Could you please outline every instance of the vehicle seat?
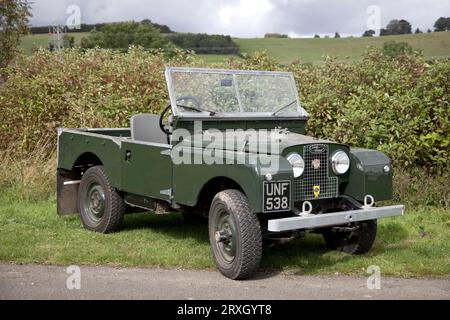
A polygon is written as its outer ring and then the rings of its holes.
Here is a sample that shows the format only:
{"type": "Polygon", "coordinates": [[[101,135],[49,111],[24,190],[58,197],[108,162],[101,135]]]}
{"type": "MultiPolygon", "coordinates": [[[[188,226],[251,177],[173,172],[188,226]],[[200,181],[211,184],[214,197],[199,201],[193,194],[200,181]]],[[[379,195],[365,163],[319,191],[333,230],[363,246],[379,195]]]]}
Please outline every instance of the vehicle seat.
{"type": "Polygon", "coordinates": [[[141,113],[143,114],[138,114],[131,117],[131,137],[133,140],[149,142],[165,144],[169,143],[168,142],[168,138],[166,134],[160,129],[159,122],[159,116],[153,114],[141,113]]]}

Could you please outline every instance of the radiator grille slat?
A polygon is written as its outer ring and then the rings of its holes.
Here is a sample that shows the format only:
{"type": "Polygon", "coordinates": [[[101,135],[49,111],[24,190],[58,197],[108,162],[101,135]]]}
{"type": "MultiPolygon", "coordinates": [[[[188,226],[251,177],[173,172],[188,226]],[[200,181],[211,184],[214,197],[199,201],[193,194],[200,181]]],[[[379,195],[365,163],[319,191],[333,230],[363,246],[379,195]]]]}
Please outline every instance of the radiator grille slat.
{"type": "Polygon", "coordinates": [[[303,175],[294,181],[294,201],[299,201],[319,199],[338,197],[338,181],[337,177],[328,177],[329,155],[329,150],[328,145],[316,144],[304,146],[303,157],[305,164],[305,169],[303,175]],[[320,187],[320,191],[319,196],[315,197],[313,189],[315,185],[320,187]],[[312,162],[318,163],[320,160],[320,166],[316,169],[315,169],[312,162]],[[319,149],[323,152],[318,152],[319,149]]]}

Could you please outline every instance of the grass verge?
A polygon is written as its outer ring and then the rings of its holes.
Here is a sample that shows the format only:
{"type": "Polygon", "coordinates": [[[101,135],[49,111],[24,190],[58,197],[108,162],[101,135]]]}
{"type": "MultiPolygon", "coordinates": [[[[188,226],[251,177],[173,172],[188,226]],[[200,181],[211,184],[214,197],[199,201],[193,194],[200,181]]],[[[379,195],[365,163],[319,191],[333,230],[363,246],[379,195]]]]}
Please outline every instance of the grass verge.
{"type": "MultiPolygon", "coordinates": [[[[214,267],[209,246],[206,226],[185,224],[180,214],[158,215],[146,213],[126,216],[123,231],[113,234],[98,234],[84,230],[77,215],[57,217],[54,200],[33,202],[15,201],[8,197],[0,202],[0,260],[5,262],[24,263],[98,265],[147,267],[154,266],[171,268],[176,267],[197,269],[214,267]]],[[[263,270],[282,270],[300,274],[332,274],[338,272],[344,274],[364,274],[367,267],[371,265],[380,265],[382,274],[401,277],[446,276],[450,275],[450,210],[430,208],[425,207],[421,209],[408,210],[405,216],[380,221],[377,239],[373,249],[367,255],[355,256],[326,250],[320,235],[308,234],[306,238],[296,240],[286,244],[265,248],[262,263],[263,270]]]]}

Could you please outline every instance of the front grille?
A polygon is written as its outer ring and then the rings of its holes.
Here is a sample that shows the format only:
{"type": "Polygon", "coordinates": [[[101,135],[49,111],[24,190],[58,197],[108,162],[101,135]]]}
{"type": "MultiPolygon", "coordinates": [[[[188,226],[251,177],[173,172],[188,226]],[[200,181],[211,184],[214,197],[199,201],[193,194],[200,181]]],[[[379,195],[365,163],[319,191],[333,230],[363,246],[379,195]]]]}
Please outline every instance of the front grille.
{"type": "Polygon", "coordinates": [[[328,177],[329,155],[329,150],[328,145],[320,144],[313,144],[311,145],[305,145],[303,152],[303,157],[305,164],[304,172],[301,177],[295,180],[294,185],[294,201],[299,201],[319,199],[338,197],[338,181],[337,177],[328,177]],[[320,192],[316,198],[313,188],[318,185],[320,188],[320,192]],[[320,160],[320,165],[315,170],[313,163],[317,165],[320,160]]]}

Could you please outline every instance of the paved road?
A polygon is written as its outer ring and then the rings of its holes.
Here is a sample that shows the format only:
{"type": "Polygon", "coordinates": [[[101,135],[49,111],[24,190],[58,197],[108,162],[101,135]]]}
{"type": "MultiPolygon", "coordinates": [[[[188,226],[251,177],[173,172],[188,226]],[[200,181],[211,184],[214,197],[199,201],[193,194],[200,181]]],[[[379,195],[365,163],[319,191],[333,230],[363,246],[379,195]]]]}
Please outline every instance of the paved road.
{"type": "MultiPolygon", "coordinates": [[[[300,276],[283,273],[277,274],[261,273],[251,280],[243,281],[233,281],[225,278],[215,271],[175,270],[98,267],[80,267],[80,289],[68,290],[67,285],[68,274],[66,266],[18,265],[0,264],[0,299],[450,299],[450,278],[442,279],[413,279],[381,278],[381,289],[367,290],[366,278],[343,276],[300,276]]],[[[77,285],[76,281],[69,282],[72,286],[77,285]]]]}

